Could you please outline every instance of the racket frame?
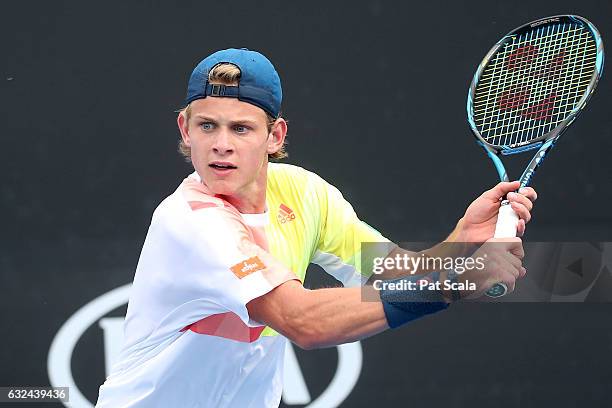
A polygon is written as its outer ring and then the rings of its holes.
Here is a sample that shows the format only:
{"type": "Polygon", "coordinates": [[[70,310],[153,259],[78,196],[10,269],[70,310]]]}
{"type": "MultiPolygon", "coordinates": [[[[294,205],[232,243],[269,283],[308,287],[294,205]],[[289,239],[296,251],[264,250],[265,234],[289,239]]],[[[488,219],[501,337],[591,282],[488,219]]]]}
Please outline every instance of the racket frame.
{"type": "Polygon", "coordinates": [[[522,187],[528,186],[536,170],[564,131],[577,117],[591,97],[603,72],[604,53],[601,35],[593,24],[585,18],[575,15],[557,15],[536,20],[518,27],[508,33],[491,48],[479,65],[474,75],[469,89],[467,101],[467,111],[468,123],[477,141],[485,150],[488,156],[492,160],[501,181],[510,181],[500,156],[510,155],[532,150],[539,149],[527,166],[519,179],[522,187]],[[582,97],[565,119],[549,132],[534,139],[526,142],[520,142],[515,145],[494,145],[485,140],[478,129],[474,119],[473,102],[477,86],[484,70],[490,61],[500,48],[517,36],[523,33],[546,24],[561,24],[563,23],[577,23],[589,29],[596,43],[597,53],[594,73],[582,97]]]}
{"type": "MultiPolygon", "coordinates": [[[[591,97],[602,74],[604,57],[603,42],[599,33],[595,26],[583,17],[572,15],[557,15],[536,20],[516,28],[507,34],[492,47],[479,65],[473,78],[469,89],[467,101],[467,111],[468,123],[478,143],[482,146],[493,163],[501,181],[510,181],[500,156],[516,154],[531,150],[539,149],[527,166],[519,179],[521,187],[528,186],[536,170],[564,131],[577,117],[591,97]],[[596,43],[596,54],[595,70],[583,95],[564,120],[559,123],[556,127],[547,133],[528,141],[519,142],[513,145],[495,145],[488,142],[483,138],[474,121],[473,103],[477,86],[482,75],[489,62],[496,54],[499,49],[515,37],[532,29],[549,24],[560,24],[569,22],[576,23],[588,28],[596,43]]],[[[515,236],[518,216],[511,208],[509,201],[503,196],[496,225],[495,237],[515,236]]],[[[486,291],[486,295],[493,298],[503,297],[508,291],[507,285],[499,281],[486,291]]]]}

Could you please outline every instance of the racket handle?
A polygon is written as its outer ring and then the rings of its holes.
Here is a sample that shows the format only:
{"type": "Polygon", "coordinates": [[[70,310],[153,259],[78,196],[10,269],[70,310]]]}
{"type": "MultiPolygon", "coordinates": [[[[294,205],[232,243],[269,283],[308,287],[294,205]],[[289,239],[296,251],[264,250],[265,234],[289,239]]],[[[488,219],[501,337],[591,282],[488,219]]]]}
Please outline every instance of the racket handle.
{"type": "Polygon", "coordinates": [[[519,218],[512,208],[508,200],[503,200],[500,207],[497,220],[494,238],[503,238],[516,237],[517,227],[519,218]]]}
{"type": "MultiPolygon", "coordinates": [[[[494,238],[502,238],[515,237],[517,232],[518,216],[512,208],[508,200],[503,200],[500,207],[494,235],[494,238]]],[[[490,297],[495,298],[504,296],[507,292],[507,286],[501,282],[495,284],[484,293],[490,297]]]]}

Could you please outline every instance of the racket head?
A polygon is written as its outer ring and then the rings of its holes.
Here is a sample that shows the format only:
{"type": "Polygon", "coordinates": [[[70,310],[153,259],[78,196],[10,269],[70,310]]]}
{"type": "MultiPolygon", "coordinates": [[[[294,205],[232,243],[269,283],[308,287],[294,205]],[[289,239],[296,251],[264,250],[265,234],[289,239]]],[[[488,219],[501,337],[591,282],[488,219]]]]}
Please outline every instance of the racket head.
{"type": "Polygon", "coordinates": [[[603,70],[604,52],[601,36],[595,26],[583,17],[572,15],[557,15],[536,20],[512,30],[492,47],[478,67],[469,89],[467,103],[468,124],[481,145],[489,152],[506,155],[518,153],[552,144],[583,109],[595,89],[603,70]]]}

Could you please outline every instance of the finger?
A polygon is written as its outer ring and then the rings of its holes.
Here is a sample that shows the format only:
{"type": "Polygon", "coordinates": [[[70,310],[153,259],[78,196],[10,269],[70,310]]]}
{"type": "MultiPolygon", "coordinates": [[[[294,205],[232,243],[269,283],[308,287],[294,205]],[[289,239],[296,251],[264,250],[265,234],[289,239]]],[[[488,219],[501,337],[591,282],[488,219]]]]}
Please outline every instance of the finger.
{"type": "Polygon", "coordinates": [[[504,261],[505,263],[502,267],[504,272],[512,274],[515,279],[519,277],[521,272],[522,264],[521,260],[515,256],[506,252],[504,261]]]}
{"type": "Polygon", "coordinates": [[[482,196],[489,199],[493,201],[498,201],[508,193],[512,191],[516,191],[520,186],[520,182],[516,181],[511,182],[501,182],[499,183],[491,189],[484,192],[482,196]]]}
{"type": "Polygon", "coordinates": [[[515,290],[516,280],[512,280],[511,282],[506,282],[506,284],[508,287],[508,293],[512,293],[515,290]]]}
{"type": "Polygon", "coordinates": [[[483,246],[494,248],[501,250],[509,251],[513,248],[517,246],[521,246],[522,242],[521,238],[517,237],[501,237],[497,238],[489,238],[483,246]]]}
{"type": "Polygon", "coordinates": [[[516,246],[512,248],[510,252],[518,258],[518,259],[523,260],[525,255],[523,245],[522,247],[522,242],[521,244],[516,246]]]}
{"type": "Polygon", "coordinates": [[[515,286],[517,280],[520,274],[517,270],[515,275],[514,271],[515,272],[514,268],[511,269],[502,271],[501,277],[498,281],[504,282],[508,287],[508,291],[509,293],[513,291],[514,291],[515,286]]]}
{"type": "Polygon", "coordinates": [[[504,253],[508,253],[512,254],[521,260],[524,256],[524,252],[521,237],[516,237],[492,238],[487,240],[486,244],[481,247],[483,249],[483,253],[487,253],[491,254],[492,258],[498,257],[504,253]]]}
{"type": "Polygon", "coordinates": [[[512,208],[519,217],[521,219],[525,221],[525,222],[529,222],[531,218],[531,215],[529,209],[528,209],[523,205],[515,202],[511,202],[511,206],[512,208]]]}
{"type": "Polygon", "coordinates": [[[538,195],[536,191],[531,187],[524,187],[520,188],[519,193],[523,195],[533,202],[533,201],[537,200],[538,195]]]}
{"type": "Polygon", "coordinates": [[[530,211],[533,207],[533,202],[527,197],[522,194],[517,193],[513,192],[509,192],[511,193],[508,193],[507,197],[510,202],[515,202],[524,205],[530,211]]]}
{"type": "Polygon", "coordinates": [[[515,238],[504,238],[504,239],[506,243],[506,251],[512,254],[518,258],[522,260],[524,257],[524,249],[522,244],[522,240],[518,237],[513,237],[515,238]]]}
{"type": "Polygon", "coordinates": [[[524,235],[526,227],[525,226],[525,222],[523,219],[519,219],[519,220],[517,224],[517,235],[518,237],[522,237],[524,235]]]}
{"type": "Polygon", "coordinates": [[[527,271],[525,267],[521,267],[520,276],[518,277],[522,278],[526,275],[527,271]]]}
{"type": "Polygon", "coordinates": [[[503,281],[505,277],[511,276],[518,277],[522,266],[521,260],[516,256],[510,252],[506,251],[499,252],[491,252],[486,265],[486,269],[492,278],[498,281],[503,281]]]}

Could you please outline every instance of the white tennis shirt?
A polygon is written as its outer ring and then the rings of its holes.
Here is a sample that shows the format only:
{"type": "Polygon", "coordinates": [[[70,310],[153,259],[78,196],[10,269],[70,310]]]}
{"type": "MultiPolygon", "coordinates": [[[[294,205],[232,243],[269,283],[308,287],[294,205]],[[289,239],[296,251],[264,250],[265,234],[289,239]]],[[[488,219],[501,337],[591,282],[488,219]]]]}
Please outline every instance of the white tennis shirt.
{"type": "Polygon", "coordinates": [[[162,202],[154,213],[138,264],[125,322],[125,343],[120,357],[100,390],[97,407],[258,407],[278,407],[282,393],[283,359],[287,340],[272,329],[250,320],[245,304],[289,280],[297,279],[303,282],[308,264],[314,261],[348,287],[365,283],[372,271],[361,273],[360,244],[365,241],[381,242],[388,241],[376,231],[358,219],[350,205],[335,188],[316,175],[298,167],[284,164],[270,164],[268,169],[267,212],[263,214],[241,214],[227,202],[210,194],[195,173],[185,179],[176,191],[162,202]]]}

